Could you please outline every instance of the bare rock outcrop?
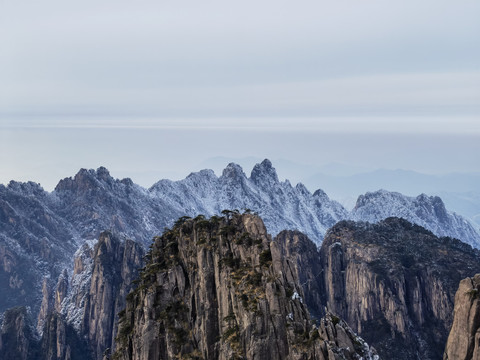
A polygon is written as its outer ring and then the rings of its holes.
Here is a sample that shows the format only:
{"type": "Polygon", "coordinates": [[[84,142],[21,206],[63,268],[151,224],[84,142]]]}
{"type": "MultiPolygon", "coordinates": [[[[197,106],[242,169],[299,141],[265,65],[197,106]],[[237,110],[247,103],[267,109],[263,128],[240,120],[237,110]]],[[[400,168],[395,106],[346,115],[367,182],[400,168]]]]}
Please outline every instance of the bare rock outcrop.
{"type": "Polygon", "coordinates": [[[5,360],[29,360],[36,359],[38,355],[38,342],[34,334],[34,328],[27,310],[26,307],[17,307],[8,310],[5,312],[1,331],[0,332],[0,359],[5,360]]]}
{"type": "Polygon", "coordinates": [[[320,251],[323,270],[324,292],[327,296],[326,303],[327,309],[344,320],[369,343],[373,343],[382,357],[393,359],[441,359],[453,317],[454,297],[459,281],[480,271],[480,253],[469,246],[451,238],[438,238],[425,229],[398,218],[389,218],[377,224],[361,223],[343,221],[334,226],[327,234],[320,251]]]}
{"type": "Polygon", "coordinates": [[[355,334],[345,321],[328,312],[326,316],[321,319],[319,329],[320,338],[324,340],[321,346],[323,354],[328,354],[328,359],[334,359],[351,360],[356,359],[360,360],[365,359],[378,360],[379,358],[375,349],[370,347],[362,338],[355,334]]]}
{"type": "Polygon", "coordinates": [[[322,359],[374,359],[375,353],[370,349],[366,352],[351,330],[346,330],[347,326],[325,326],[320,330],[313,326],[303,299],[304,295],[296,273],[282,255],[283,249],[271,240],[261,219],[253,215],[225,212],[225,217],[213,217],[208,220],[201,216],[193,220],[184,218],[180,219],[171,230],[156,238],[147,256],[148,262],[139,279],[138,287],[128,295],[126,308],[120,317],[120,327],[114,359],[137,360],[186,358],[199,359],[322,359]],[[358,345],[350,348],[349,357],[341,357],[339,347],[345,343],[358,345]],[[339,333],[345,335],[343,340],[339,341],[339,333]]]}
{"type": "Polygon", "coordinates": [[[450,332],[444,354],[444,360],[476,360],[480,359],[480,274],[477,274],[471,278],[467,278],[461,281],[455,296],[454,320],[450,332]]]}
{"type": "Polygon", "coordinates": [[[62,316],[56,313],[50,313],[45,321],[41,343],[39,360],[81,360],[90,359],[91,355],[86,342],[77,333],[70,324],[68,324],[62,316]]]}
{"type": "MultiPolygon", "coordinates": [[[[63,306],[62,310],[69,322],[75,324],[80,335],[88,339],[95,359],[102,359],[104,352],[113,349],[117,328],[118,313],[125,307],[125,299],[127,294],[132,288],[132,282],[138,275],[138,269],[142,267],[144,253],[142,247],[137,243],[128,239],[122,240],[109,232],[103,232],[91,253],[92,258],[88,259],[89,251],[79,254],[80,259],[74,262],[79,268],[74,269],[74,277],[83,278],[83,282],[77,281],[78,286],[71,289],[69,295],[65,295],[66,301],[62,301],[63,306]]],[[[56,293],[58,297],[60,295],[63,282],[59,282],[56,293]]]]}
{"type": "Polygon", "coordinates": [[[80,348],[85,347],[80,358],[84,360],[89,359],[103,359],[104,355],[108,355],[115,347],[114,341],[118,326],[118,314],[125,306],[125,299],[127,294],[134,286],[133,281],[138,275],[138,271],[143,265],[144,252],[142,246],[130,239],[121,239],[110,232],[106,231],[101,233],[98,242],[87,242],[77,251],[75,259],[72,279],[68,282],[68,275],[66,271],[61,274],[54,289],[49,291],[46,280],[44,284],[44,295],[39,320],[39,327],[42,323],[42,351],[48,359],[66,358],[74,360],[74,354],[80,348]],[[85,344],[79,345],[79,339],[85,340],[85,344]]]}
{"type": "Polygon", "coordinates": [[[284,230],[275,237],[274,241],[280,249],[282,258],[284,258],[288,267],[295,273],[297,277],[305,295],[304,300],[312,316],[318,319],[325,315],[324,307],[326,303],[326,297],[322,287],[323,271],[320,260],[320,255],[316,245],[304,234],[298,231],[284,230]]]}

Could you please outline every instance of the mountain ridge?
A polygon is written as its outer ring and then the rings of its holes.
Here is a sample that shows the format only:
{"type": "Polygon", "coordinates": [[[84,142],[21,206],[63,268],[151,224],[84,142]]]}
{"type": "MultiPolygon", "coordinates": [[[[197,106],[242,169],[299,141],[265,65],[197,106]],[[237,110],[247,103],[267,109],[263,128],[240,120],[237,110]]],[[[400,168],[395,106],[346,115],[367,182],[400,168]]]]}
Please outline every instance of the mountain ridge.
{"type": "MultiPolygon", "coordinates": [[[[151,238],[163,232],[163,228],[172,226],[175,220],[185,215],[193,217],[202,214],[209,216],[221,213],[223,209],[251,209],[261,215],[269,232],[274,236],[284,230],[298,230],[307,235],[318,246],[327,230],[340,220],[351,218],[351,214],[337,202],[330,199],[324,191],[319,189],[312,194],[302,183],[293,186],[288,180],[280,181],[272,163],[267,159],[253,167],[249,178],[240,166],[232,163],[225,168],[221,176],[217,177],[213,171],[207,170],[192,173],[181,181],[161,180],[148,189],[141,187],[128,178],[119,180],[112,177],[104,166],[94,170],[81,169],[75,176],[60,180],[53,192],[47,192],[38,184],[31,182],[23,183],[12,181],[6,186],[0,184],[0,284],[8,290],[9,296],[0,299],[0,312],[17,304],[30,305],[34,314],[40,311],[44,278],[56,279],[66,269],[72,269],[73,254],[87,240],[97,239],[102,231],[109,230],[148,246],[151,238]]],[[[423,221],[423,225],[440,235],[459,237],[463,233],[453,226],[468,229],[462,232],[474,239],[461,239],[478,246],[477,236],[470,226],[460,218],[453,221],[440,200],[423,197],[414,203],[404,197],[400,197],[405,204],[401,207],[391,205],[390,209],[402,209],[406,213],[390,212],[389,216],[403,216],[410,221],[423,221]],[[436,213],[434,207],[443,210],[436,213]]],[[[386,206],[374,196],[365,196],[371,200],[363,203],[361,217],[360,205],[356,211],[357,220],[379,221],[378,213],[386,206]]]]}

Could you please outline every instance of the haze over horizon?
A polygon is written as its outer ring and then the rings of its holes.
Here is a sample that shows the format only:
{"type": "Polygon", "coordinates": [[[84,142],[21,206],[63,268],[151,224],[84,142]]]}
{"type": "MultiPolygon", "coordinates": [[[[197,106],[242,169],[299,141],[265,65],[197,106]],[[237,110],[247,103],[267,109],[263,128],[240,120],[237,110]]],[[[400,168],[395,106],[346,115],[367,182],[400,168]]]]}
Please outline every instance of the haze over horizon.
{"type": "Polygon", "coordinates": [[[455,172],[480,172],[480,25],[478,18],[480,3],[468,0],[458,2],[425,0],[421,2],[410,0],[395,4],[374,0],[359,3],[351,0],[328,2],[307,0],[293,3],[281,1],[226,3],[218,1],[172,3],[147,0],[137,4],[122,0],[116,1],[70,3],[54,0],[20,2],[5,0],[0,3],[0,145],[0,182],[33,180],[51,191],[59,179],[73,175],[81,168],[107,167],[115,177],[129,177],[147,188],[161,178],[181,179],[213,158],[220,156],[231,159],[270,158],[279,171],[279,176],[295,182],[302,180],[301,165],[314,168],[337,162],[358,169],[404,169],[430,174],[443,174],[455,172]],[[281,159],[301,166],[288,167],[274,162],[281,159]]]}

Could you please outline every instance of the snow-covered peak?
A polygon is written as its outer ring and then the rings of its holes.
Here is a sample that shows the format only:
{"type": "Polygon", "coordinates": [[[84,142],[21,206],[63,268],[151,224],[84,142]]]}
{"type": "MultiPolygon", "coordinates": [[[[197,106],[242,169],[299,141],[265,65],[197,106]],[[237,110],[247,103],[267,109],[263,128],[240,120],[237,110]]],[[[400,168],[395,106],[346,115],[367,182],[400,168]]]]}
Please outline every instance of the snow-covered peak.
{"type": "Polygon", "coordinates": [[[213,170],[209,169],[204,169],[198,172],[193,172],[188,175],[185,180],[189,182],[194,184],[198,184],[217,181],[218,179],[213,170]]]}
{"type": "Polygon", "coordinates": [[[303,183],[298,183],[295,187],[295,188],[297,191],[298,192],[304,196],[311,196],[311,194],[308,189],[307,189],[303,183]]]}
{"type": "Polygon", "coordinates": [[[39,195],[45,193],[45,192],[41,185],[37,183],[32,182],[32,181],[25,182],[21,182],[13,181],[13,180],[9,182],[8,186],[7,186],[9,190],[14,191],[14,192],[26,195],[39,195]]]}
{"type": "Polygon", "coordinates": [[[278,175],[270,160],[266,159],[260,163],[255,165],[251,173],[251,180],[258,186],[272,186],[279,183],[278,175]]]}
{"type": "Polygon", "coordinates": [[[427,214],[435,216],[443,222],[448,221],[448,217],[449,215],[444,203],[440,197],[436,196],[428,196],[424,194],[420,194],[422,195],[417,196],[414,202],[419,208],[419,211],[423,211],[427,214]]]}
{"type": "Polygon", "coordinates": [[[422,226],[431,231],[438,236],[448,236],[457,238],[475,247],[480,248],[480,234],[467,220],[456,214],[448,212],[442,200],[437,196],[429,196],[422,194],[416,197],[412,197],[406,196],[397,192],[391,192],[384,190],[380,190],[375,192],[369,192],[359,197],[355,206],[350,215],[351,219],[359,221],[377,222],[390,217],[400,217],[416,224],[422,226]]]}
{"type": "Polygon", "coordinates": [[[321,189],[317,189],[313,194],[314,197],[316,197],[324,199],[329,199],[327,194],[322,190],[321,189]]]}
{"type": "Polygon", "coordinates": [[[112,179],[114,179],[110,176],[110,172],[105,167],[101,166],[96,171],[96,177],[104,181],[108,181],[112,179]]]}
{"type": "Polygon", "coordinates": [[[234,179],[246,178],[246,176],[241,166],[235,163],[229,163],[225,169],[223,170],[222,175],[223,178],[231,179],[236,180],[234,179]]]}

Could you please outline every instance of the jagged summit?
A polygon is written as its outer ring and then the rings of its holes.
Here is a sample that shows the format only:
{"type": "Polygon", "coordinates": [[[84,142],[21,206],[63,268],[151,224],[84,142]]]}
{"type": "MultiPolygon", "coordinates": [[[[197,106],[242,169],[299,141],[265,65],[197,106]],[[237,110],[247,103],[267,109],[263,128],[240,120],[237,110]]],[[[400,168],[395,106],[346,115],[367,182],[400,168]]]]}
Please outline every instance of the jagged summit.
{"type": "Polygon", "coordinates": [[[314,197],[303,184],[297,184],[294,188],[288,180],[280,182],[277,173],[270,160],[266,159],[259,164],[255,164],[249,179],[239,164],[231,163],[224,169],[222,175],[217,178],[212,170],[203,170],[189,175],[186,179],[178,181],[163,180],[158,182],[150,189],[151,194],[169,204],[179,212],[193,217],[199,214],[210,215],[218,214],[224,209],[241,209],[248,208],[258,212],[263,218],[269,231],[274,234],[286,229],[303,231],[319,244],[326,229],[339,220],[347,217],[347,211],[338,203],[329,199],[326,195],[320,198],[314,197]]]}
{"type": "MultiPolygon", "coordinates": [[[[45,191],[42,186],[38,183],[32,182],[33,181],[23,182],[18,182],[13,180],[12,179],[7,186],[8,189],[14,191],[18,193],[33,195],[40,195],[44,193],[45,193],[45,191]]],[[[0,184],[0,186],[4,187],[5,189],[5,186],[0,184]]]]}
{"type": "Polygon", "coordinates": [[[281,359],[292,360],[361,359],[370,360],[379,359],[375,352],[343,322],[331,315],[324,318],[318,328],[313,326],[303,299],[304,295],[296,273],[282,254],[282,249],[269,236],[261,219],[255,215],[230,213],[229,216],[191,219],[179,219],[173,228],[156,238],[147,257],[147,262],[138,279],[138,287],[128,295],[125,311],[120,315],[116,349],[113,357],[118,359],[133,360],[188,358],[197,359],[259,359],[272,360],[281,359]]]}
{"type": "Polygon", "coordinates": [[[190,173],[186,178],[187,179],[195,179],[199,178],[210,179],[217,179],[217,176],[216,176],[214,171],[210,169],[202,169],[201,171],[195,172],[190,173]]]}
{"type": "Polygon", "coordinates": [[[374,224],[365,222],[341,221],[328,231],[320,249],[320,259],[325,290],[321,293],[327,296],[327,308],[346,321],[379,351],[383,358],[402,360],[421,359],[441,359],[443,350],[453,318],[453,300],[459,281],[466,276],[471,276],[480,270],[480,251],[473,249],[468,245],[458,240],[446,237],[439,238],[426,229],[403,219],[392,217],[374,224]]]}
{"type": "Polygon", "coordinates": [[[259,164],[256,164],[252,170],[250,179],[259,186],[271,186],[279,183],[278,175],[270,160],[266,159],[259,164]]]}
{"type": "Polygon", "coordinates": [[[82,168],[73,178],[71,177],[65,178],[59,182],[55,188],[55,191],[66,191],[64,190],[84,192],[101,186],[101,181],[106,182],[113,181],[107,169],[103,167],[101,167],[96,170],[91,169],[89,170],[82,168]]]}
{"type": "Polygon", "coordinates": [[[113,178],[110,176],[110,172],[104,167],[102,166],[97,169],[96,174],[98,178],[104,181],[107,181],[113,178]]]}
{"type": "Polygon", "coordinates": [[[416,197],[412,197],[406,196],[397,192],[392,192],[383,190],[373,192],[369,192],[359,197],[355,206],[350,215],[351,219],[362,221],[377,222],[383,219],[394,216],[401,217],[426,228],[438,236],[448,236],[460,239],[475,247],[480,247],[480,236],[470,223],[458,215],[447,211],[443,202],[438,196],[429,196],[422,194],[416,197]]]}
{"type": "Polygon", "coordinates": [[[60,180],[53,192],[71,191],[74,192],[85,193],[85,192],[101,188],[111,188],[117,184],[121,184],[127,186],[133,186],[134,184],[130,178],[125,178],[120,180],[112,177],[108,169],[102,166],[97,169],[80,169],[74,177],[68,177],[60,180]]]}
{"type": "Polygon", "coordinates": [[[229,163],[222,173],[222,177],[229,179],[235,179],[246,178],[246,175],[243,170],[241,166],[235,163],[229,163]]]}

